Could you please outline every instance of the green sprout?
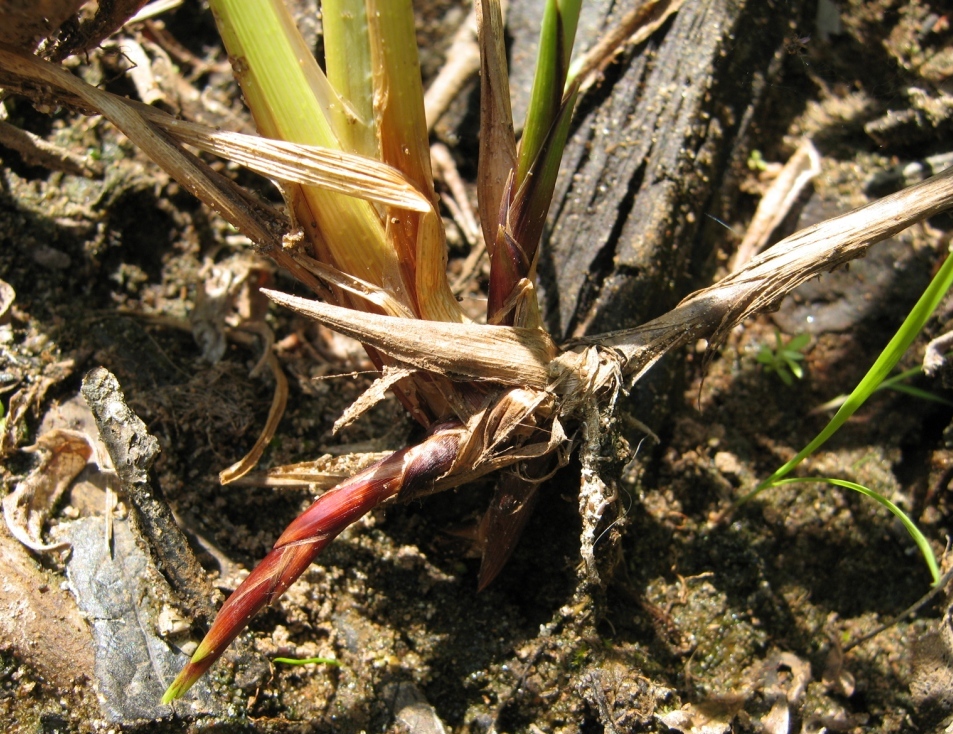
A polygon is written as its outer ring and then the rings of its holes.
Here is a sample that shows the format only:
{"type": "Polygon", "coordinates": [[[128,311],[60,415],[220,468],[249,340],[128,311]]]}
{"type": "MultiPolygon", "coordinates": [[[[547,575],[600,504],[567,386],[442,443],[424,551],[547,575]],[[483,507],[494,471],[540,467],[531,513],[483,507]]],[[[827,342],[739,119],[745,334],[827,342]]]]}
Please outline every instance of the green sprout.
{"type": "Polygon", "coordinates": [[[747,160],[747,166],[749,170],[762,172],[767,170],[767,163],[764,159],[760,150],[756,149],[753,149],[750,154],[747,160]]]}
{"type": "MultiPolygon", "coordinates": [[[[906,394],[916,398],[949,406],[953,406],[953,402],[927,390],[906,383],[905,381],[924,372],[921,364],[886,379],[874,389],[876,393],[882,390],[892,390],[906,394]]],[[[828,401],[814,409],[815,413],[833,410],[837,409],[846,402],[848,396],[842,394],[828,401]]]]}
{"type": "Polygon", "coordinates": [[[802,379],[804,374],[803,366],[799,363],[805,359],[804,351],[810,341],[810,335],[805,333],[798,334],[783,344],[780,331],[775,328],[775,347],[773,348],[767,344],[762,345],[756,357],[757,362],[762,365],[766,371],[775,373],[786,385],[790,386],[794,385],[794,378],[802,379]]]}
{"type": "Polygon", "coordinates": [[[911,345],[950,288],[953,283],[953,257],[948,256],[931,282],[900,327],[864,377],[842,404],[823,430],[792,459],[779,468],[753,490],[740,499],[739,504],[747,501],[766,489],[788,483],[811,481],[821,481],[851,489],[870,497],[885,507],[901,521],[920,550],[932,576],[934,587],[942,582],[937,560],[928,542],[912,521],[901,509],[881,495],[868,488],[844,480],[827,478],[801,479],[785,479],[802,461],[820,448],[884,382],[911,345]]]}

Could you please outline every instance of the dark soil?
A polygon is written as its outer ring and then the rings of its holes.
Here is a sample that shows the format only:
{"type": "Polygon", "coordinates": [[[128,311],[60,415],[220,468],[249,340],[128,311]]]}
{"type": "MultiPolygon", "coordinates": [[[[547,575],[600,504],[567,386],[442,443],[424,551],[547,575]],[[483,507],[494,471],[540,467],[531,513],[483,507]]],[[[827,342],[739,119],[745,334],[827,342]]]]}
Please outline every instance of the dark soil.
{"type": "MultiPolygon", "coordinates": [[[[658,368],[676,375],[672,408],[650,426],[662,440],[656,446],[630,419],[655,420],[654,412],[630,399],[618,411],[616,452],[604,466],[620,490],[619,513],[600,543],[605,585],[596,593],[579,594],[578,466],[571,464],[544,487],[537,510],[509,565],[487,591],[475,592],[478,566],[463,537],[488,502],[492,482],[377,511],[342,534],[279,602],[254,620],[238,651],[216,666],[198,704],[134,717],[103,703],[102,654],[88,630],[99,622],[75,608],[63,553],[30,555],[0,526],[0,718],[8,732],[221,730],[351,732],[503,732],[909,732],[942,730],[953,668],[927,642],[944,614],[942,598],[848,651],[851,642],[899,614],[930,589],[928,569],[901,525],[881,505],[846,490],[816,483],[771,490],[738,507],[733,504],[813,438],[831,415],[813,408],[853,388],[919,297],[949,245],[953,218],[946,214],[877,246],[866,260],[801,288],[777,313],[746,323],[710,361],[701,346],[667,357],[658,368]],[[755,360],[762,344],[774,345],[775,329],[786,339],[808,332],[803,379],[787,384],[755,360]],[[341,666],[263,664],[277,657],[336,657],[341,666]]],[[[216,474],[250,449],[267,415],[274,385],[249,375],[260,353],[232,343],[213,365],[188,333],[188,319],[211,264],[249,255],[245,243],[102,121],[57,111],[45,116],[14,97],[6,102],[11,122],[98,163],[100,175],[53,172],[0,147],[0,277],[16,291],[16,301],[0,333],[0,385],[6,417],[2,479],[7,493],[29,474],[34,458],[24,451],[50,425],[83,428],[79,381],[100,364],[116,374],[130,404],[161,444],[155,479],[220,590],[229,591],[313,497],[309,489],[220,486],[216,474]]],[[[748,143],[768,162],[784,161],[806,134],[822,153],[822,172],[783,227],[801,228],[871,200],[903,164],[948,152],[953,118],[953,19],[938,0],[841,2],[839,26],[814,23],[814,4],[785,30],[787,48],[748,143]]],[[[940,555],[950,532],[951,405],[886,390],[876,395],[800,473],[859,481],[909,511],[940,555]]],[[[396,449],[420,436],[396,400],[387,400],[338,436],[331,435],[333,421],[372,381],[359,347],[275,309],[269,318],[292,389],[288,409],[262,461],[263,469],[313,458],[327,451],[396,449]]],[[[175,59],[184,77],[207,96],[180,102],[184,115],[233,129],[249,129],[208,12],[186,4],[166,18],[166,29],[205,65],[175,59]]],[[[712,257],[697,270],[722,274],[765,185],[753,167],[714,199],[737,202],[725,221],[698,231],[712,257]]],[[[463,13],[453,2],[420,3],[425,73],[433,74],[463,13]]],[[[48,522],[45,538],[60,537],[84,517],[102,517],[106,493],[92,480],[78,482],[48,522]]],[[[76,64],[87,79],[132,96],[117,55],[99,52],[76,64]]],[[[927,340],[948,328],[953,306],[947,302],[900,366],[915,367],[927,340]]],[[[953,397],[943,380],[918,376],[911,383],[947,401],[953,397]]],[[[224,164],[221,170],[278,202],[269,185],[224,164]]],[[[460,102],[459,138],[471,135],[473,95],[460,102]]],[[[459,167],[472,175],[474,144],[462,141],[459,167]]],[[[177,646],[200,634],[202,623],[186,619],[177,646]]],[[[278,289],[301,292],[290,277],[267,271],[278,289]]],[[[462,243],[451,252],[455,270],[468,252],[462,243]]],[[[123,523],[129,504],[121,496],[117,522],[123,523]]]]}

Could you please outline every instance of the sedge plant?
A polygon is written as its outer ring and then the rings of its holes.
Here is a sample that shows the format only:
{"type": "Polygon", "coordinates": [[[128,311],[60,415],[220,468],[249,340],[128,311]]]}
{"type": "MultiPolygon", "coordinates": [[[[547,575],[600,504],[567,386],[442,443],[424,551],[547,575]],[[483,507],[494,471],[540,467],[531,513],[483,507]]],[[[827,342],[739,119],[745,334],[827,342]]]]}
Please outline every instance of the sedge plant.
{"type": "MultiPolygon", "coordinates": [[[[409,0],[323,0],[326,74],[310,55],[281,0],[212,0],[211,5],[245,98],[260,133],[265,137],[370,157],[399,170],[430,205],[423,212],[382,205],[312,186],[288,185],[283,193],[301,233],[295,259],[329,285],[321,294],[325,306],[398,319],[463,325],[467,321],[445,278],[446,246],[434,189],[412,10],[409,0]]],[[[492,443],[520,434],[516,444],[529,447],[532,469],[544,473],[550,469],[555,416],[550,393],[514,388],[507,397],[477,381],[453,382],[447,373],[406,369],[407,363],[420,367],[411,356],[395,359],[392,350],[378,348],[367,333],[360,335],[374,364],[398,377],[389,384],[413,416],[432,433],[420,445],[400,451],[324,494],[281,535],[273,549],[226,602],[192,659],[166,692],[164,702],[178,698],[203,674],[258,610],[288,588],[327,543],[352,522],[388,498],[430,492],[438,480],[446,484],[458,473],[470,477],[482,458],[494,454],[492,443]]],[[[581,0],[550,0],[545,7],[535,83],[520,145],[515,142],[503,52],[502,19],[498,2],[478,3],[483,59],[483,131],[479,178],[481,220],[491,261],[486,322],[520,329],[519,347],[535,363],[551,361],[557,351],[542,329],[533,283],[540,241],[568,131],[576,93],[568,69],[581,0]]],[[[489,512],[483,527],[491,554],[485,554],[480,583],[485,586],[503,565],[525,520],[515,508],[527,507],[538,483],[520,474],[501,484],[496,506],[507,511],[489,512]]],[[[317,304],[271,292],[273,300],[309,315],[316,315],[317,304]]],[[[427,324],[420,337],[432,340],[435,326],[427,324]]],[[[487,465],[507,464],[502,456],[487,465]]]]}
{"type": "MultiPolygon", "coordinates": [[[[691,294],[670,312],[637,327],[560,347],[542,327],[534,284],[539,246],[577,93],[578,74],[592,63],[569,64],[581,0],[546,0],[535,80],[521,141],[516,142],[509,95],[500,0],[475,0],[481,60],[481,126],[477,184],[481,225],[490,261],[486,325],[468,321],[445,279],[446,245],[434,188],[410,0],[323,0],[325,72],[312,57],[281,0],[209,0],[259,136],[243,136],[190,123],[85,84],[63,68],[30,54],[0,46],[0,86],[42,103],[102,114],[183,186],[245,234],[259,251],[293,274],[317,299],[266,291],[271,300],[362,342],[381,375],[370,395],[390,389],[428,433],[422,441],[385,457],[323,494],[287,528],[264,559],[226,601],[195,653],[162,698],[167,703],[181,696],[213,664],[255,613],[281,595],[339,532],[382,502],[425,496],[503,469],[476,538],[484,553],[478,583],[484,587],[504,565],[534,504],[537,488],[576,446],[580,448],[583,580],[596,581],[593,551],[599,521],[612,500],[599,475],[600,438],[624,382],[637,380],[668,351],[704,338],[717,345],[743,319],[769,309],[798,285],[862,255],[873,244],[953,205],[953,170],[786,238],[717,284],[691,294]],[[280,182],[287,212],[279,212],[220,175],[186,146],[230,159],[280,182]]],[[[251,467],[242,461],[221,478],[230,481],[251,467]]],[[[637,20],[659,4],[650,0],[630,14],[637,20]]]]}

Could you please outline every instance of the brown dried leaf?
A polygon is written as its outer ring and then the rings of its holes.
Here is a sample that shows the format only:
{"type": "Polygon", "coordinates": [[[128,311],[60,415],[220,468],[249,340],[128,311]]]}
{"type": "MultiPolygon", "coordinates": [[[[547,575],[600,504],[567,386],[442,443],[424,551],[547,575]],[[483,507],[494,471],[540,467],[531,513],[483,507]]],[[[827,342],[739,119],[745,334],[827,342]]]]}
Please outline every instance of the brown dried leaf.
{"type": "Polygon", "coordinates": [[[372,464],[385,458],[394,452],[370,452],[349,454],[338,456],[327,454],[317,459],[293,464],[274,467],[265,471],[246,475],[233,483],[238,486],[296,487],[310,487],[314,489],[328,489],[358,473],[372,464]]]}
{"type": "Polygon", "coordinates": [[[41,539],[43,526],[55,505],[76,476],[83,470],[93,451],[90,441],[85,434],[67,429],[54,429],[39,437],[35,445],[23,450],[40,454],[41,460],[27,478],[18,484],[14,491],[2,500],[4,518],[11,533],[22,543],[35,552],[55,551],[68,547],[69,543],[44,544],[41,539]]]}
{"type": "Polygon", "coordinates": [[[544,390],[551,382],[550,365],[558,350],[544,330],[535,329],[426,321],[383,316],[356,311],[263,289],[263,293],[277,303],[318,321],[335,330],[369,345],[402,363],[455,378],[490,381],[544,390]]]}
{"type": "Polygon", "coordinates": [[[269,442],[273,438],[286,407],[288,392],[288,383],[283,371],[274,353],[269,350],[266,354],[265,360],[272,373],[276,383],[273,399],[265,425],[251,450],[241,460],[219,473],[219,480],[224,485],[232,482],[250,472],[260,459],[269,442]]]}
{"type": "Polygon", "coordinates": [[[238,133],[221,131],[196,123],[176,119],[160,111],[135,105],[136,109],[150,122],[161,127],[179,141],[230,160],[268,177],[291,183],[317,186],[330,190],[407,210],[425,213],[431,211],[431,204],[400,171],[377,160],[350,153],[238,133]]]}
{"type": "Polygon", "coordinates": [[[384,398],[388,390],[399,381],[413,374],[417,370],[385,366],[382,375],[353,403],[347,409],[333,424],[332,435],[337,434],[340,430],[349,425],[384,398]]]}
{"type": "Polygon", "coordinates": [[[865,254],[872,245],[896,234],[916,222],[953,207],[953,171],[952,167],[930,179],[852,211],[800,231],[783,240],[752,260],[743,268],[714,285],[691,294],[670,312],[637,328],[604,334],[584,341],[614,348],[625,357],[625,373],[636,380],[669,350],[703,337],[716,344],[723,340],[734,326],[754,314],[773,309],[789,293],[803,283],[865,254]]]}

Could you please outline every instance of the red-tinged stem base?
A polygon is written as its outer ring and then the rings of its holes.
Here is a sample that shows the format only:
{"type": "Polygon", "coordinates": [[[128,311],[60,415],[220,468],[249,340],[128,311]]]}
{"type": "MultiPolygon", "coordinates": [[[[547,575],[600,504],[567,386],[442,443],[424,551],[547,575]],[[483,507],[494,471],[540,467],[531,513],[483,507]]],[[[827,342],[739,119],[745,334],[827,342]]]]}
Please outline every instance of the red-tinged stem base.
{"type": "Polygon", "coordinates": [[[190,661],[163,695],[162,703],[168,703],[182,696],[211,666],[244,628],[255,614],[282,594],[302,574],[329,542],[349,525],[380,504],[401,492],[413,493],[447,473],[456,457],[461,435],[459,426],[441,427],[419,445],[396,452],[325,493],[289,525],[266,557],[228,598],[190,661]]]}

